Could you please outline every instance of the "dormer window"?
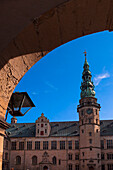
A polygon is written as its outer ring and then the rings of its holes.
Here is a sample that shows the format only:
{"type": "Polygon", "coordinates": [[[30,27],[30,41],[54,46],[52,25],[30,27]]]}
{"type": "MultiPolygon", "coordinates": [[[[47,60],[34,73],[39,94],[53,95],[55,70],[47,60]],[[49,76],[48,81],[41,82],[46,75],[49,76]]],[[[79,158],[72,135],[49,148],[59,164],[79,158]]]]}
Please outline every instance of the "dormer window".
{"type": "Polygon", "coordinates": [[[43,119],[41,119],[41,122],[43,122],[43,119]]]}

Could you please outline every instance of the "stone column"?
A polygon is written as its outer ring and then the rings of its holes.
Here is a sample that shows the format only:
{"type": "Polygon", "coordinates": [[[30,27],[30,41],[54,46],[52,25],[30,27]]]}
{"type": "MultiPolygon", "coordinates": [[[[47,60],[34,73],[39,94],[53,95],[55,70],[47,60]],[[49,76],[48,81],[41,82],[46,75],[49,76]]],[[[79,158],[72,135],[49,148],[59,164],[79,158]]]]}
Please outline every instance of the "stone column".
{"type": "Polygon", "coordinates": [[[1,119],[0,122],[0,170],[2,170],[2,164],[3,150],[3,144],[4,140],[5,130],[11,126],[8,124],[8,123],[1,119]]]}

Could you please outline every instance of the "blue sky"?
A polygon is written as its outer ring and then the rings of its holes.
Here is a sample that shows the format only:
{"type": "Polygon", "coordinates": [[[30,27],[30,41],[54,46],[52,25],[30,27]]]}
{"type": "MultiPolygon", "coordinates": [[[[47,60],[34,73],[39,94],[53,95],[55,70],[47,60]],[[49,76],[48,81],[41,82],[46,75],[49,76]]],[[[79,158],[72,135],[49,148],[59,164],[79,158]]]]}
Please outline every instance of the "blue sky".
{"type": "MultiPolygon", "coordinates": [[[[21,91],[19,92],[27,91],[29,95],[33,101],[36,107],[31,109],[24,117],[18,117],[18,123],[23,122],[34,122],[41,115],[42,111],[50,121],[71,121],[78,120],[77,105],[79,104],[80,94],[80,88],[82,77],[83,66],[85,58],[83,53],[86,49],[87,53],[87,59],[90,66],[90,70],[92,73],[92,79],[95,85],[96,97],[101,106],[100,119],[113,119],[113,58],[113,46],[112,48],[113,40],[113,32],[104,31],[104,32],[92,34],[87,36],[82,37],[67,43],[57,48],[48,54],[42,59],[33,66],[25,75],[20,82],[16,87],[14,91],[21,91]]],[[[11,120],[11,116],[8,116],[8,122],[12,121],[11,120]]]]}

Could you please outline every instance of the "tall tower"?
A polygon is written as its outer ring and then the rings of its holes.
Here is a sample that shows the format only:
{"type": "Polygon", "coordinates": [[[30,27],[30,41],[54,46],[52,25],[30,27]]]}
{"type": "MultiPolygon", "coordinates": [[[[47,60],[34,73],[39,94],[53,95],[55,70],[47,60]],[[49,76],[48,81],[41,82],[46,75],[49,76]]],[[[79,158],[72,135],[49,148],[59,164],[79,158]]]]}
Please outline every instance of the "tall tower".
{"type": "Polygon", "coordinates": [[[77,112],[79,113],[79,117],[80,135],[80,145],[79,143],[80,149],[80,170],[100,170],[101,168],[101,158],[100,139],[100,125],[99,116],[100,104],[97,103],[97,98],[95,98],[95,94],[93,82],[91,80],[92,75],[89,69],[89,65],[86,58],[86,51],[85,54],[85,62],[83,68],[82,79],[81,88],[80,86],[81,92],[81,99],[79,100],[79,104],[77,108],[77,112]]]}

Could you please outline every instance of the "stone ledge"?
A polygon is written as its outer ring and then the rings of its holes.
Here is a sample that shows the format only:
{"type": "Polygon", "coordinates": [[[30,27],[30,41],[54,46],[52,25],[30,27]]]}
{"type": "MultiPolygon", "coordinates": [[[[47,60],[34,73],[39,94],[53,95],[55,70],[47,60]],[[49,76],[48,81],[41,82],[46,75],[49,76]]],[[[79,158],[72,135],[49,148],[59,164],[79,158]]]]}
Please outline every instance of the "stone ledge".
{"type": "Polygon", "coordinates": [[[5,121],[4,120],[0,120],[0,128],[5,130],[9,128],[11,125],[5,121]]]}

